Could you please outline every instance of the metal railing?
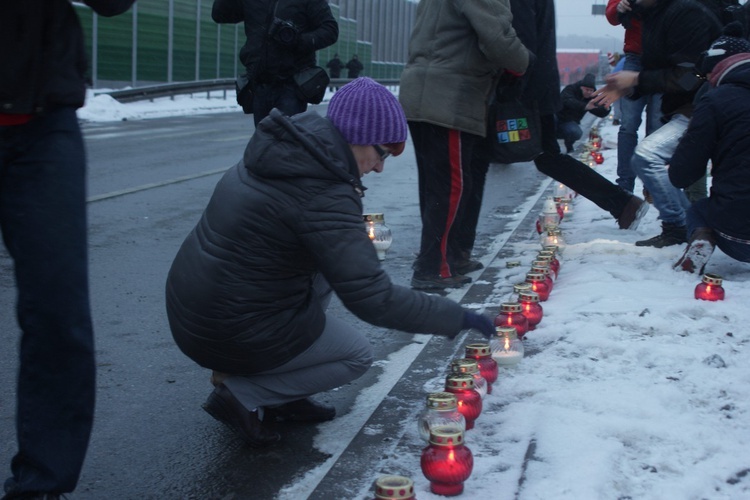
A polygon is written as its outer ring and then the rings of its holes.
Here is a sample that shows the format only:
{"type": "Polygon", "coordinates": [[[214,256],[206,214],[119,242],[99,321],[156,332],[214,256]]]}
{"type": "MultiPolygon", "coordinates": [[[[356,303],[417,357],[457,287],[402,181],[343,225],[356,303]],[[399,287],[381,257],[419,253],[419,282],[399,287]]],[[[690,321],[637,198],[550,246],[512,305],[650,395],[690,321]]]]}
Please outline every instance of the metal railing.
{"type": "MultiPolygon", "coordinates": [[[[97,92],[96,90],[94,95],[109,95],[119,102],[125,103],[164,97],[173,97],[177,95],[189,94],[205,92],[209,93],[215,90],[225,90],[224,98],[226,98],[226,90],[235,90],[235,79],[214,79],[151,85],[126,89],[97,92]]],[[[351,81],[352,80],[344,78],[331,79],[329,86],[335,89],[351,81]]],[[[385,86],[399,86],[400,79],[376,79],[377,82],[385,86]]]]}

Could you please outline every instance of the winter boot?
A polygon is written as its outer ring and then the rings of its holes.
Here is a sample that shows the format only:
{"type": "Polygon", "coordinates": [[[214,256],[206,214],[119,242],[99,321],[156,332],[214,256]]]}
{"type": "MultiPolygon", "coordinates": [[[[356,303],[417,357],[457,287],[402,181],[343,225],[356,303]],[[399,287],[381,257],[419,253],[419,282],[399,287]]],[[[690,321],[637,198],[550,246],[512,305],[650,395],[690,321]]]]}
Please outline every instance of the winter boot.
{"type": "Polygon", "coordinates": [[[643,217],[649,209],[649,205],[642,199],[636,196],[632,196],[617,219],[618,225],[620,229],[632,230],[636,230],[643,217]]]}
{"type": "Polygon", "coordinates": [[[668,223],[662,223],[662,232],[661,234],[646,240],[635,241],[635,246],[649,246],[659,248],[675,245],[687,242],[686,226],[668,223]]]}
{"type": "Polygon", "coordinates": [[[682,256],[673,266],[673,268],[682,270],[691,273],[703,274],[706,265],[715,248],[715,243],[712,230],[705,228],[698,228],[693,233],[686,249],[682,256]]]}

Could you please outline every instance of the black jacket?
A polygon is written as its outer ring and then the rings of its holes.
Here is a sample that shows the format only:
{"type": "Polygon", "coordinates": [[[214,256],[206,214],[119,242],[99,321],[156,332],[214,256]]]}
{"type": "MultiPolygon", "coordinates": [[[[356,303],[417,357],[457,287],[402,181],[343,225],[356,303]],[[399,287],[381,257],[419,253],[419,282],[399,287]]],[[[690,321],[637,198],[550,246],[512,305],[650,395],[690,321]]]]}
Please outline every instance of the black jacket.
{"type": "MultiPolygon", "coordinates": [[[[83,35],[77,15],[69,0],[7,0],[0,3],[0,113],[11,114],[26,114],[39,113],[50,107],[80,107],[84,104],[87,63],[83,40],[83,35]]],[[[113,16],[126,11],[136,0],[83,0],[100,16],[113,16]]]]}
{"type": "Polygon", "coordinates": [[[218,23],[235,23],[244,22],[246,41],[240,52],[240,59],[253,81],[260,83],[265,83],[288,79],[303,69],[316,65],[315,52],[336,42],[338,38],[338,25],[326,0],[214,0],[212,11],[212,19],[218,23]],[[270,35],[274,18],[279,20],[291,22],[298,33],[291,44],[280,43],[278,37],[270,35]]]}
{"type": "Polygon", "coordinates": [[[705,174],[708,160],[712,161],[712,178],[709,201],[709,217],[713,228],[735,238],[750,240],[750,54],[742,63],[726,71],[715,89],[709,90],[698,103],[686,133],[681,140],[672,158],[668,172],[671,183],[680,188],[686,188],[705,174]]]}
{"type": "Polygon", "coordinates": [[[379,326],[413,332],[455,335],[461,330],[463,315],[461,307],[452,301],[394,285],[382,269],[362,219],[361,187],[357,166],[349,146],[331,122],[311,111],[289,118],[274,110],[260,124],[246,150],[243,162],[230,169],[219,182],[201,220],[182,245],[169,272],[166,290],[167,312],[173,336],[184,353],[204,367],[231,373],[253,373],[279,366],[306,350],[321,334],[325,321],[324,309],[311,288],[315,274],[321,272],[346,307],[360,319],[379,326]]]}
{"type": "Polygon", "coordinates": [[[659,0],[655,6],[642,12],[643,26],[643,46],[642,61],[643,69],[639,75],[639,83],[636,88],[634,98],[641,95],[662,93],[662,112],[666,119],[676,113],[691,116],[693,98],[702,81],[694,77],[695,70],[689,66],[696,63],[700,56],[721,33],[721,26],[713,14],[697,0],[659,0]]]}
{"type": "Polygon", "coordinates": [[[339,78],[343,67],[342,61],[338,58],[334,58],[329,61],[326,65],[327,68],[329,68],[329,73],[331,78],[339,78]]]}
{"type": "Polygon", "coordinates": [[[539,112],[542,116],[556,113],[560,107],[560,82],[556,54],[555,4],[553,0],[510,0],[513,17],[512,24],[519,38],[527,49],[536,56],[523,78],[523,91],[521,99],[528,105],[533,101],[537,101],[539,112]]]}
{"type": "Polygon", "coordinates": [[[348,71],[347,77],[353,79],[358,77],[360,73],[364,68],[364,67],[360,60],[353,58],[347,62],[346,67],[348,71]]]}
{"type": "Polygon", "coordinates": [[[585,99],[582,92],[581,87],[584,86],[592,88],[590,83],[584,84],[584,79],[568,85],[561,92],[562,109],[557,114],[559,122],[572,122],[579,123],[587,111],[599,117],[604,117],[608,115],[609,109],[600,106],[596,106],[589,110],[585,109],[591,99],[585,99]]]}

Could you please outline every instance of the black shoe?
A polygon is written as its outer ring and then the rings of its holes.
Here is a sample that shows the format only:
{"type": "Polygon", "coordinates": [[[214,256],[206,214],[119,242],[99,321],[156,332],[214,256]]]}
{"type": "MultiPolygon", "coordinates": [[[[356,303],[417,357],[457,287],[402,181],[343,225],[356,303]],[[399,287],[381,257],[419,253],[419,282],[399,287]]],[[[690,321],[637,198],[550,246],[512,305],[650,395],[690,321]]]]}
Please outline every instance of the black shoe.
{"type": "Polygon", "coordinates": [[[413,289],[424,290],[432,290],[450,288],[459,288],[466,284],[471,282],[471,278],[463,275],[455,275],[450,277],[444,278],[438,275],[430,276],[420,276],[414,275],[411,280],[411,286],[413,289]]]}
{"type": "Polygon", "coordinates": [[[636,196],[632,196],[624,208],[617,220],[619,228],[621,229],[636,230],[643,217],[649,209],[649,205],[642,199],[636,196]]]}
{"type": "Polygon", "coordinates": [[[662,232],[661,234],[646,240],[636,241],[635,246],[649,246],[659,248],[685,243],[687,242],[686,226],[663,223],[662,226],[662,232]]]}
{"type": "Polygon", "coordinates": [[[458,275],[464,275],[470,272],[482,269],[484,266],[480,261],[476,260],[472,260],[467,258],[468,259],[463,259],[455,263],[452,267],[458,275]]]}
{"type": "Polygon", "coordinates": [[[336,416],[336,411],[335,407],[323,404],[312,400],[308,398],[304,398],[274,407],[265,407],[265,417],[283,422],[323,422],[331,420],[336,416]]]}
{"type": "Polygon", "coordinates": [[[233,430],[249,445],[253,447],[265,447],[280,441],[280,435],[264,426],[259,418],[258,413],[247,410],[223,383],[219,383],[202,406],[204,410],[217,420],[228,426],[233,430]]]}

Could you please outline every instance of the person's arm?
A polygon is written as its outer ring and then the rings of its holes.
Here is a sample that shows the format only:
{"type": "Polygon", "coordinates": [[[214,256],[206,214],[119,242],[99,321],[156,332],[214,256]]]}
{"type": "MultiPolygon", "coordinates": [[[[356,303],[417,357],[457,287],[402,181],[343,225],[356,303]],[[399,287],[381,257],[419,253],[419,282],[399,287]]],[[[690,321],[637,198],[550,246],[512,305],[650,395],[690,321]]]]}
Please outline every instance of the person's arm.
{"type": "Polygon", "coordinates": [[[720,124],[717,119],[717,110],[711,95],[707,95],[697,104],[687,130],[681,139],[671,159],[668,171],[670,181],[675,187],[686,188],[701,178],[706,172],[707,163],[714,153],[718,142],[720,131],[720,124]]]}
{"type": "Polygon", "coordinates": [[[571,84],[564,87],[564,88],[560,95],[563,109],[573,110],[582,117],[587,110],[587,101],[577,98],[575,92],[578,84],[571,84]]]}
{"type": "Polygon", "coordinates": [[[614,26],[621,24],[619,17],[620,16],[620,12],[624,9],[630,10],[630,6],[628,0],[609,0],[605,10],[605,16],[609,23],[614,26]],[[620,6],[621,3],[624,3],[624,6],[620,6]]]}
{"type": "Polygon", "coordinates": [[[466,17],[477,35],[479,48],[489,60],[495,62],[499,69],[503,69],[517,75],[524,75],[529,63],[529,51],[517,36],[512,24],[513,18],[510,7],[509,0],[501,0],[497,2],[488,2],[484,0],[468,0],[463,3],[462,12],[466,17]]]}
{"type": "Polygon", "coordinates": [[[119,15],[125,12],[131,7],[135,0],[83,0],[83,2],[98,14],[104,17],[110,17],[119,15]]]}
{"type": "Polygon", "coordinates": [[[310,17],[313,21],[314,29],[301,33],[298,42],[296,49],[303,52],[311,52],[319,50],[334,44],[338,40],[339,29],[337,21],[333,16],[327,1],[321,0],[314,4],[310,17]]]}
{"type": "Polygon", "coordinates": [[[214,0],[212,8],[212,20],[217,23],[236,24],[244,21],[244,12],[241,0],[214,0]]]}

